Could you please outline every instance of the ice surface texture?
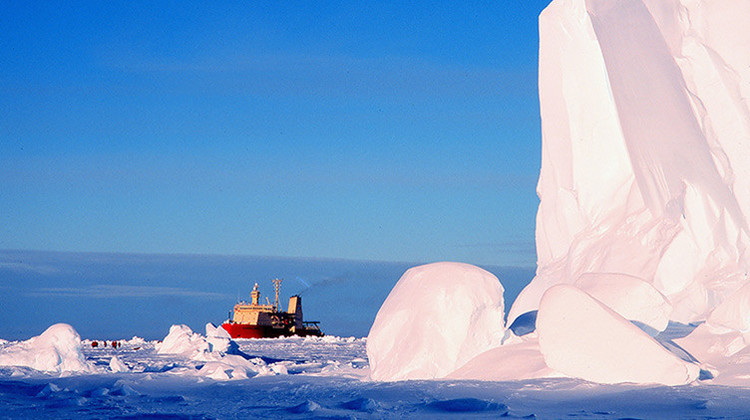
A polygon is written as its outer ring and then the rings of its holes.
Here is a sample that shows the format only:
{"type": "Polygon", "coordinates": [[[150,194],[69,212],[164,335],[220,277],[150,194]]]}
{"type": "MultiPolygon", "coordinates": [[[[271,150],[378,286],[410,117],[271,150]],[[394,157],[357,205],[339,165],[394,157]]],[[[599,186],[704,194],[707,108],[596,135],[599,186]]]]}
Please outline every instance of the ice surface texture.
{"type": "Polygon", "coordinates": [[[479,354],[499,344],[504,332],[504,316],[503,287],[496,277],[483,269],[466,264],[442,262],[411,268],[402,276],[380,308],[367,339],[367,352],[373,379],[386,381],[395,380],[440,378],[460,367],[479,354]]]}
{"type": "MultiPolygon", "coordinates": [[[[750,212],[750,42],[750,1],[652,0],[554,0],[540,16],[540,61],[539,82],[543,140],[536,236],[538,263],[536,278],[522,291],[509,313],[509,323],[521,314],[537,309],[544,291],[557,284],[577,284],[586,276],[630,278],[639,295],[649,294],[648,303],[639,307],[623,302],[633,298],[631,287],[619,281],[618,291],[608,288],[606,297],[597,297],[613,308],[629,308],[628,319],[636,319],[660,330],[668,319],[685,323],[707,319],[711,311],[748,283],[748,227],[746,215],[750,212]],[[641,282],[654,287],[651,292],[641,282]]],[[[750,312],[747,308],[723,307],[721,323],[747,330],[750,312]]],[[[740,307],[745,299],[733,299],[740,307]]]]}

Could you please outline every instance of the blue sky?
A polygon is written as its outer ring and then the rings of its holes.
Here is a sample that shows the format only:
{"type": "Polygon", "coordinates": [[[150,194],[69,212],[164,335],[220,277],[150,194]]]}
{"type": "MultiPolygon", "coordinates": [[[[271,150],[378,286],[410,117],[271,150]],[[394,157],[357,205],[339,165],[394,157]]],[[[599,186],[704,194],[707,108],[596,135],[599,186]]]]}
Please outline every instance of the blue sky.
{"type": "Polygon", "coordinates": [[[76,2],[72,5],[9,1],[0,5],[0,198],[0,249],[158,253],[232,254],[427,262],[452,259],[476,264],[533,265],[534,218],[538,202],[534,191],[540,163],[540,127],[537,93],[537,16],[548,1],[435,3],[371,2],[213,2],[207,5],[178,2],[76,2]]]}

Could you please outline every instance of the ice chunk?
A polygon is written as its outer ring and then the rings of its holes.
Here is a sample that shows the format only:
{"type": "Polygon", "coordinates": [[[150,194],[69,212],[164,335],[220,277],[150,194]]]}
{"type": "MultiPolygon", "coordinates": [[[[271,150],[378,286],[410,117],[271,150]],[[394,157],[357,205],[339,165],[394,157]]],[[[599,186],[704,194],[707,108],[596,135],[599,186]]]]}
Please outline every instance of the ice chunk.
{"type": "Polygon", "coordinates": [[[209,345],[205,338],[199,334],[194,332],[186,325],[171,325],[168,335],[167,335],[161,343],[157,343],[155,347],[158,354],[182,354],[191,357],[197,354],[209,351],[209,345]]]}
{"type": "Polygon", "coordinates": [[[540,16],[540,49],[539,82],[543,140],[541,171],[537,190],[540,197],[536,235],[538,266],[536,278],[521,293],[510,310],[508,321],[537,308],[544,291],[557,284],[574,284],[583,273],[615,273],[637,277],[652,285],[673,304],[669,319],[685,323],[702,320],[719,304],[747,283],[750,263],[747,216],[750,212],[750,101],[750,3],[679,0],[554,0],[540,16]]]}
{"type": "Polygon", "coordinates": [[[89,373],[95,371],[93,365],[88,362],[83,354],[80,336],[71,325],[59,323],[51,326],[40,335],[25,341],[9,344],[0,349],[0,366],[22,366],[41,371],[58,373],[73,372],[84,372],[89,373]]]}
{"type": "Polygon", "coordinates": [[[721,327],[733,330],[746,332],[750,332],[750,282],[728,298],[712,311],[707,321],[712,327],[721,327]]]}
{"type": "Polygon", "coordinates": [[[479,354],[499,345],[504,332],[503,323],[504,310],[503,295],[504,289],[496,277],[483,269],[463,263],[442,262],[411,268],[402,276],[380,308],[367,339],[366,345],[372,378],[376,380],[394,380],[440,378],[455,370],[479,354]]]}
{"type": "Polygon", "coordinates": [[[143,395],[138,391],[129,383],[122,380],[118,380],[114,385],[112,389],[109,394],[114,396],[135,397],[143,395]]]}
{"type": "Polygon", "coordinates": [[[672,309],[671,305],[661,293],[648,283],[636,277],[623,274],[603,273],[587,273],[580,276],[574,285],[592,296],[628,320],[635,321],[645,324],[658,331],[665,330],[669,322],[669,316],[672,309]]]}
{"type": "Polygon", "coordinates": [[[142,337],[134,336],[129,340],[127,340],[122,343],[126,344],[132,347],[143,346],[146,342],[142,337]]]}
{"type": "Polygon", "coordinates": [[[207,362],[195,374],[205,376],[217,380],[244,379],[257,374],[276,374],[277,372],[263,364],[259,365],[247,360],[238,349],[237,345],[222,328],[218,328],[210,323],[206,325],[207,337],[194,332],[187,325],[173,325],[162,343],[157,343],[156,348],[158,354],[178,354],[188,359],[196,361],[207,362]]]}
{"type": "Polygon", "coordinates": [[[581,290],[569,285],[559,285],[549,289],[542,298],[537,319],[537,328],[540,350],[548,367],[570,376],[601,383],[618,383],[627,382],[678,385],[690,383],[698,378],[700,369],[697,365],[685,362],[667,350],[660,344],[614,311],[581,290]]]}
{"type": "Polygon", "coordinates": [[[710,371],[713,376],[711,383],[724,385],[747,386],[750,382],[750,346],[750,332],[743,333],[735,330],[729,330],[723,326],[718,328],[706,323],[699,326],[689,335],[675,340],[676,343],[702,362],[704,369],[710,371]]]}
{"type": "Polygon", "coordinates": [[[223,328],[217,327],[211,323],[207,323],[205,328],[206,330],[206,338],[208,345],[208,351],[216,351],[224,353],[236,353],[238,349],[237,345],[231,338],[228,332],[223,328]]]}
{"type": "Polygon", "coordinates": [[[129,370],[128,366],[124,363],[115,355],[114,354],[110,360],[109,366],[111,371],[116,373],[129,371],[129,370]]]}

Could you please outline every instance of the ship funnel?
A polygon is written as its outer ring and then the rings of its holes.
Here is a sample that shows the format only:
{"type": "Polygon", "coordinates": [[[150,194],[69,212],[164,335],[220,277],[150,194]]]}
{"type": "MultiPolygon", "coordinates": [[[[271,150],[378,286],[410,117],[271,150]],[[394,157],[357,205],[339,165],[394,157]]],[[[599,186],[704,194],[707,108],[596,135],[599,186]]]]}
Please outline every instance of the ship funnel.
{"type": "Polygon", "coordinates": [[[301,300],[301,296],[295,295],[290,297],[289,302],[288,310],[290,314],[294,316],[294,322],[295,328],[299,330],[299,329],[303,328],[303,318],[301,300]]]}

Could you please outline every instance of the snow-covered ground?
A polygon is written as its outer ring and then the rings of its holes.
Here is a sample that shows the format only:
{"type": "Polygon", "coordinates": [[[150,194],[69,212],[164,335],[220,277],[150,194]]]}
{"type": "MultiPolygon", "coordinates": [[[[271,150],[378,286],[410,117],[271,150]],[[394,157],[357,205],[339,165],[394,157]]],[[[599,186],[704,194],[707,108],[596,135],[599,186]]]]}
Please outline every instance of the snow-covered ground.
{"type": "Polygon", "coordinates": [[[198,373],[207,363],[174,354],[158,354],[155,341],[123,340],[119,348],[91,346],[91,340],[82,340],[82,352],[95,371],[91,373],[47,374],[25,368],[0,367],[0,418],[361,418],[449,417],[462,418],[645,418],[747,418],[750,402],[750,389],[704,385],[675,386],[597,385],[574,379],[545,379],[498,382],[446,380],[379,382],[369,380],[364,338],[322,337],[238,340],[239,350],[258,367],[258,375],[238,380],[216,380],[198,373]],[[116,373],[110,365],[115,356],[127,369],[116,373]]]}

